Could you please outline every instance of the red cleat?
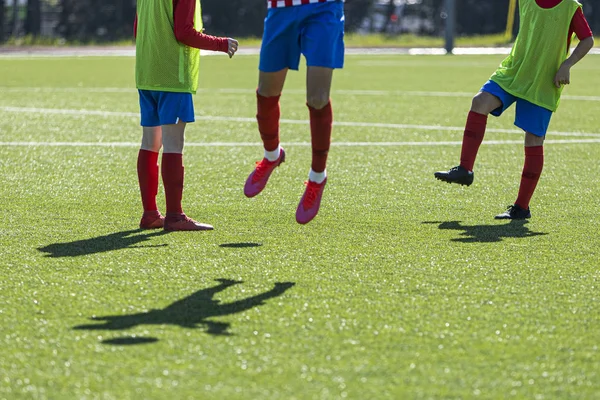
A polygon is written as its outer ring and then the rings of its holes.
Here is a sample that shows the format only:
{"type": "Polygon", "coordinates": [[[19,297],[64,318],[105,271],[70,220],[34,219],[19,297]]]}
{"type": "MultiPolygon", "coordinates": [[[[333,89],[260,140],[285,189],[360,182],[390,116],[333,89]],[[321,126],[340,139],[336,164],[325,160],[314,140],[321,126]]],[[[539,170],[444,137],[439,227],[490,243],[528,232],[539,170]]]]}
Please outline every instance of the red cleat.
{"type": "Polygon", "coordinates": [[[322,196],[327,180],[327,178],[320,184],[310,181],[305,182],[306,189],[301,199],[296,212],[296,219],[298,223],[305,224],[311,221],[317,214],[319,210],[322,196]]]}
{"type": "Polygon", "coordinates": [[[256,196],[264,189],[273,170],[285,161],[285,152],[282,148],[278,159],[272,162],[264,158],[260,161],[256,162],[256,166],[254,171],[248,177],[244,187],[244,195],[250,198],[256,196]]]}
{"type": "Polygon", "coordinates": [[[153,211],[149,212],[144,212],[139,225],[140,229],[156,229],[163,228],[165,218],[157,211],[153,211]]]}
{"type": "Polygon", "coordinates": [[[214,230],[213,226],[206,224],[198,222],[188,217],[184,214],[178,214],[174,215],[167,215],[164,221],[164,230],[169,231],[195,231],[214,230]]]}

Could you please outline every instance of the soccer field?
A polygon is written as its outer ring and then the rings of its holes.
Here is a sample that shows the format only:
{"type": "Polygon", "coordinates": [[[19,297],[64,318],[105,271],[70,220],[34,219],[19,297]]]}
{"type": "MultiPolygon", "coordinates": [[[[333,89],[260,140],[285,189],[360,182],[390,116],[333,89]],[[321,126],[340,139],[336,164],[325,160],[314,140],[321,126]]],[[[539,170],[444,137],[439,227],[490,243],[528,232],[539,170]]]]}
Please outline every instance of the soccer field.
{"type": "MultiPolygon", "coordinates": [[[[318,217],[303,227],[293,218],[310,166],[310,139],[304,95],[304,70],[290,74],[282,99],[282,143],[288,157],[274,173],[265,191],[254,199],[244,198],[242,184],[263,152],[254,117],[258,57],[203,57],[199,90],[195,98],[197,121],[186,130],[184,209],[190,217],[216,226],[212,232],[138,231],[141,210],[135,162],[141,135],[138,100],[133,78],[134,58],[122,57],[39,58],[0,58],[0,261],[0,399],[505,399],[600,399],[600,282],[599,262],[600,56],[592,55],[573,68],[572,79],[547,135],[545,169],[531,204],[531,220],[507,222],[492,219],[516,199],[523,161],[523,133],[513,126],[514,107],[501,118],[491,118],[476,164],[474,184],[468,188],[435,181],[432,173],[458,164],[463,127],[471,99],[504,56],[358,56],[348,56],[346,68],[335,73],[332,97],[336,123],[328,167],[328,183],[318,217]]],[[[158,206],[164,211],[162,183],[158,206]]]]}

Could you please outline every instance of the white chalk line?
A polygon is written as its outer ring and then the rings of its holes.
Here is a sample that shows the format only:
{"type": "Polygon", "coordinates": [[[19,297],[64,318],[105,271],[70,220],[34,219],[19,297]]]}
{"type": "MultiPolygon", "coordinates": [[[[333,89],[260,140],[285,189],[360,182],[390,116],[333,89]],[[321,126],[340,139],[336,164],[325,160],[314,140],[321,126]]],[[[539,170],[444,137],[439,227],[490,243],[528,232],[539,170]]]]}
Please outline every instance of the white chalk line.
{"type": "MultiPolygon", "coordinates": [[[[472,98],[477,92],[455,92],[433,91],[413,91],[391,90],[354,90],[340,89],[331,91],[333,94],[362,96],[385,97],[393,96],[406,97],[436,97],[459,98],[472,98]]],[[[5,87],[0,86],[0,92],[25,93],[53,93],[57,92],[64,93],[126,93],[137,94],[136,88],[84,87],[65,87],[61,88],[47,87],[5,87]]],[[[256,89],[236,88],[199,88],[197,92],[202,93],[241,94],[254,94],[256,89]]],[[[588,101],[600,101],[600,96],[588,96],[562,95],[561,100],[588,101]]],[[[306,90],[298,89],[284,89],[284,93],[304,95],[306,90]]]]}
{"type": "MultiPolygon", "coordinates": [[[[0,51],[0,59],[29,59],[55,57],[69,58],[73,57],[77,58],[84,57],[135,57],[135,46],[109,47],[100,47],[88,46],[90,47],[60,48],[55,47],[39,48],[26,48],[22,50],[0,51]]],[[[440,48],[389,48],[347,47],[345,53],[348,56],[363,56],[367,55],[374,56],[380,55],[384,56],[395,55],[447,55],[446,49],[440,48]]],[[[455,55],[506,55],[510,53],[512,47],[455,47],[452,53],[455,55]]],[[[242,46],[235,55],[238,56],[257,56],[260,52],[259,46],[252,46],[246,47],[242,46]]],[[[206,56],[218,56],[225,57],[225,53],[219,52],[201,50],[201,55],[206,56]]],[[[590,54],[600,54],[600,49],[594,48],[590,50],[590,54]]]]}
{"type": "MultiPolygon", "coordinates": [[[[141,143],[133,142],[31,142],[0,142],[0,147],[107,147],[111,148],[122,147],[139,147],[141,143]]],[[[337,142],[333,141],[330,146],[337,147],[423,147],[446,146],[458,146],[462,145],[462,141],[445,141],[423,142],[412,141],[400,142],[337,142]]],[[[186,142],[185,147],[261,147],[261,143],[255,142],[186,142]]],[[[593,144],[600,143],[600,139],[573,139],[569,140],[546,140],[545,144],[593,144]]],[[[523,144],[523,140],[484,140],[483,145],[504,145],[523,144]]],[[[282,145],[286,147],[307,147],[311,146],[311,142],[283,142],[282,145]]]]}
{"type": "MultiPolygon", "coordinates": [[[[0,112],[44,114],[86,116],[115,117],[135,118],[139,120],[139,114],[132,112],[121,112],[98,110],[51,109],[47,108],[25,107],[14,107],[0,106],[0,112]]],[[[338,121],[333,124],[339,127],[351,127],[374,128],[402,130],[428,131],[459,132],[464,131],[464,126],[449,126],[387,123],[338,121]]],[[[196,116],[196,121],[204,121],[213,122],[218,121],[223,122],[256,123],[256,119],[248,117],[210,116],[196,116]]],[[[600,138],[600,133],[574,132],[567,132],[549,131],[548,135],[572,137],[589,137],[600,138]]],[[[488,128],[486,132],[497,133],[518,134],[522,135],[524,131],[517,129],[506,129],[488,128]]],[[[303,120],[281,119],[280,123],[285,124],[306,125],[310,124],[308,120],[303,120]]]]}

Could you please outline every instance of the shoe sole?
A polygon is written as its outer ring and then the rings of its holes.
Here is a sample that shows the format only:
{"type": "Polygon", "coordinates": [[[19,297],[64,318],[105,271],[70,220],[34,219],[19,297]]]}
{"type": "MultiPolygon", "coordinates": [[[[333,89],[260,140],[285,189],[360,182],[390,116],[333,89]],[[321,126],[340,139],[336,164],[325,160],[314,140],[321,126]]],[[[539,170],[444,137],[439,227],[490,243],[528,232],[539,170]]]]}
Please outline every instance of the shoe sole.
{"type": "Polygon", "coordinates": [[[146,230],[151,230],[164,228],[164,226],[163,225],[155,226],[144,226],[140,225],[139,229],[146,230]]]}
{"type": "Polygon", "coordinates": [[[204,231],[211,231],[215,229],[212,225],[203,224],[203,225],[187,229],[185,228],[174,228],[170,227],[167,225],[165,225],[164,230],[170,232],[183,232],[204,231]]]}
{"type": "Polygon", "coordinates": [[[189,229],[180,229],[174,228],[176,229],[165,227],[164,228],[165,231],[174,232],[178,232],[197,231],[207,231],[214,230],[214,227],[210,226],[212,227],[201,227],[189,229]]]}
{"type": "Polygon", "coordinates": [[[458,181],[454,181],[443,178],[444,177],[435,176],[436,179],[450,184],[454,183],[457,184],[464,186],[469,186],[473,183],[472,181],[468,183],[458,181]]]}
{"type": "Polygon", "coordinates": [[[499,220],[521,220],[530,219],[531,217],[531,215],[526,216],[521,218],[514,218],[509,216],[503,217],[505,216],[495,216],[494,219],[499,220]]]}
{"type": "Polygon", "coordinates": [[[307,220],[300,220],[297,216],[296,218],[296,222],[301,225],[305,225],[312,221],[317,216],[318,212],[313,217],[307,220]]]}

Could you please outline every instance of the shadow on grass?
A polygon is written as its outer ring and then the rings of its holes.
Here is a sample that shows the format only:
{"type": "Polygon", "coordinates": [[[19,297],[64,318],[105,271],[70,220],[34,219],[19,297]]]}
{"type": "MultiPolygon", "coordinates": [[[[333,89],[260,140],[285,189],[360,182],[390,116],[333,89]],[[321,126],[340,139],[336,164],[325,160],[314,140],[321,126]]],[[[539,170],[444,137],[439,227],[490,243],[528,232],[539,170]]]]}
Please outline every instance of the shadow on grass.
{"type": "Polygon", "coordinates": [[[153,237],[160,236],[169,233],[161,229],[152,231],[137,229],[135,230],[123,231],[93,238],[64,243],[57,243],[38,248],[39,251],[46,253],[45,257],[73,257],[98,253],[128,248],[140,248],[163,247],[167,244],[155,245],[138,245],[138,244],[149,240],[153,237]]]}
{"type": "MultiPolygon", "coordinates": [[[[214,295],[232,286],[244,282],[225,279],[217,279],[219,285],[197,291],[189,296],[177,301],[163,309],[127,315],[122,315],[94,317],[90,319],[104,323],[80,325],[72,328],[76,330],[125,330],[141,325],[175,325],[185,328],[196,329],[200,325],[205,325],[207,334],[216,335],[230,335],[227,330],[231,324],[219,322],[209,320],[209,318],[230,315],[242,312],[264,304],[268,300],[280,296],[296,284],[292,282],[278,282],[274,284],[274,288],[263,293],[233,302],[222,304],[217,300],[213,299],[214,295]]],[[[155,338],[128,338],[124,337],[102,341],[106,344],[126,345],[147,343],[155,338]]]]}
{"type": "Polygon", "coordinates": [[[121,345],[131,345],[146,344],[158,342],[158,338],[142,337],[135,337],[124,337],[104,340],[103,342],[104,344],[121,345]]]}
{"type": "Polygon", "coordinates": [[[244,242],[240,243],[230,243],[220,244],[219,247],[228,248],[249,248],[262,246],[262,244],[258,243],[247,243],[244,242]]]}
{"type": "Polygon", "coordinates": [[[511,220],[508,224],[480,225],[462,225],[460,221],[449,221],[445,222],[437,221],[422,222],[425,224],[439,224],[438,229],[463,231],[460,235],[463,237],[451,239],[452,241],[466,243],[480,243],[499,242],[506,238],[524,238],[545,235],[548,233],[540,232],[532,232],[526,225],[528,220],[511,220]]]}

